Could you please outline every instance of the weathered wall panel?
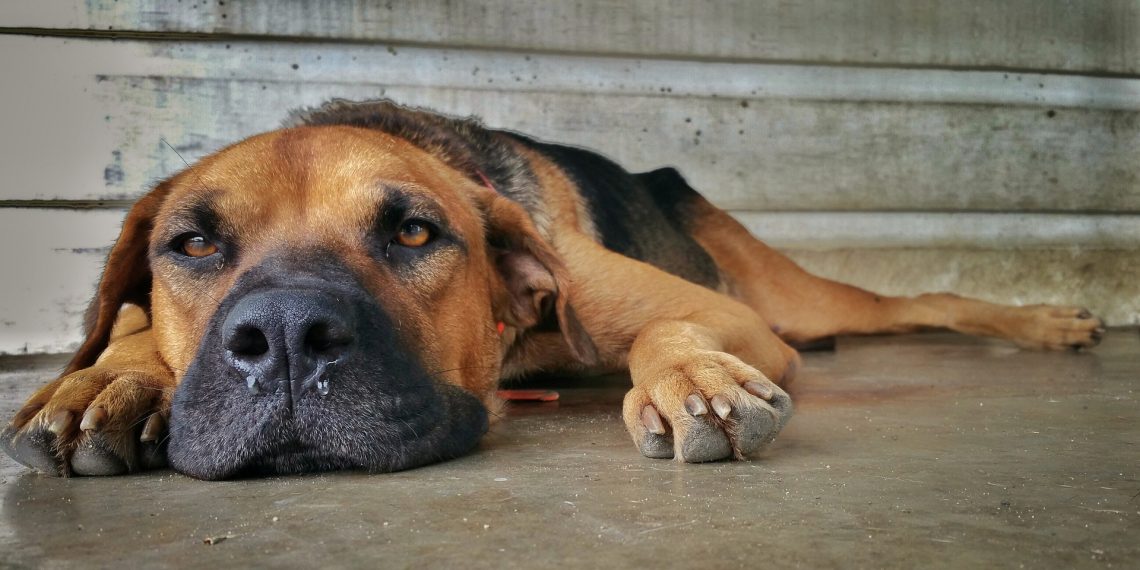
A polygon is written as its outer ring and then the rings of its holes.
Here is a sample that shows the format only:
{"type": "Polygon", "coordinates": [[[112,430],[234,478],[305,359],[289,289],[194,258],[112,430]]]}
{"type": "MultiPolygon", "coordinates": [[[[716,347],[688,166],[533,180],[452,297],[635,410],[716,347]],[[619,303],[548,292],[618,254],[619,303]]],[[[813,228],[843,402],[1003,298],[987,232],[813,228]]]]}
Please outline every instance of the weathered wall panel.
{"type": "Polygon", "coordinates": [[[486,53],[476,56],[422,48],[393,54],[380,47],[291,46],[282,44],[213,44],[116,42],[0,37],[0,50],[30,54],[0,62],[0,74],[21,79],[0,86],[3,99],[25,103],[0,108],[0,119],[21,136],[0,139],[0,167],[7,173],[10,199],[101,199],[133,197],[151,182],[184,166],[163,139],[189,160],[248,135],[276,127],[289,109],[337,97],[362,99],[383,96],[452,113],[482,115],[488,124],[600,150],[636,170],[675,164],[716,203],[728,208],[763,210],[931,210],[1140,211],[1140,80],[1100,80],[1100,109],[1065,105],[1082,90],[1078,84],[989,73],[957,73],[959,84],[981,83],[976,89],[918,90],[941,72],[910,72],[857,83],[850,95],[817,69],[740,65],[710,69],[699,63],[624,62],[636,80],[623,81],[619,70],[594,78],[591,67],[619,67],[607,60],[486,53]],[[770,81],[786,86],[781,93],[746,88],[770,81]],[[1026,80],[1037,81],[1018,102],[995,94],[1023,94],[1026,80]],[[812,98],[813,85],[830,90],[826,99],[812,98]],[[69,162],[67,170],[52,167],[61,156],[69,162]],[[699,77],[677,81],[690,70],[699,77]]]}
{"type": "Polygon", "coordinates": [[[600,150],[635,170],[678,165],[692,183],[758,234],[816,273],[893,295],[947,289],[999,302],[1084,304],[1118,325],[1140,321],[1140,2],[1044,0],[875,0],[786,2],[779,0],[578,0],[526,3],[503,0],[385,2],[59,0],[0,3],[0,173],[0,264],[10,269],[0,281],[0,353],[64,351],[78,342],[81,316],[123,214],[121,209],[76,210],[80,200],[128,200],[190,161],[243,137],[277,126],[288,109],[337,97],[360,99],[385,96],[451,113],[481,115],[488,124],[600,150]],[[15,208],[42,199],[52,208],[15,208]]]}
{"type": "Polygon", "coordinates": [[[95,289],[106,255],[118,232],[125,212],[120,210],[73,211],[69,210],[8,208],[0,210],[0,255],[5,273],[0,280],[0,354],[17,354],[71,351],[77,347],[82,334],[83,315],[95,289]]]}
{"type": "Polygon", "coordinates": [[[270,0],[217,2],[145,0],[43,0],[36,2],[8,2],[0,5],[0,23],[9,27],[68,28],[99,31],[135,31],[265,35],[549,51],[562,51],[681,58],[758,60],[821,63],[1043,69],[1076,72],[1135,73],[1140,70],[1140,8],[1134,0],[1073,1],[1069,0],[808,0],[569,0],[553,2],[415,0],[316,2],[301,0],[270,0]]]}
{"type": "MultiPolygon", "coordinates": [[[[1044,302],[1085,305],[1115,324],[1140,324],[1140,250],[1094,240],[1063,247],[980,248],[960,245],[948,229],[941,240],[930,240],[930,233],[912,238],[904,214],[894,214],[895,220],[878,220],[882,224],[901,228],[884,248],[865,232],[854,232],[863,237],[826,250],[802,249],[817,246],[795,231],[797,213],[781,221],[780,215],[764,220],[741,218],[755,233],[784,250],[811,272],[889,294],[914,294],[927,291],[949,290],[998,302],[1025,304],[1044,302]]],[[[74,351],[81,339],[83,313],[94,290],[105,257],[120,228],[125,210],[0,209],[0,258],[9,269],[0,281],[0,354],[74,351]]],[[[1006,220],[989,222],[1018,236],[1021,222],[1006,220]]],[[[978,220],[945,223],[977,227],[978,220]]],[[[803,229],[805,233],[818,229],[821,224],[803,229]]]]}

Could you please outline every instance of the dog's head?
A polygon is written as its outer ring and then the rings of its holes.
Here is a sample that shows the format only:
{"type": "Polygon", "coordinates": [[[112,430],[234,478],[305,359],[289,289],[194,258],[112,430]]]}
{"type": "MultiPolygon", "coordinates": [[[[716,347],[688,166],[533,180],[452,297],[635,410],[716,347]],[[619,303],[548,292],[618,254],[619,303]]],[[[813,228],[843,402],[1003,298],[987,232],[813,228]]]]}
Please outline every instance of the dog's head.
{"type": "Polygon", "coordinates": [[[162,358],[181,380],[173,401],[168,457],[177,470],[201,478],[338,469],[397,470],[467,453],[486,431],[504,347],[499,324],[518,332],[547,319],[557,322],[572,351],[586,359],[593,348],[569,306],[565,268],[521,207],[427,149],[381,130],[348,126],[301,126],[255,136],[204,159],[156,187],[132,208],[109,258],[92,310],[88,336],[70,368],[88,367],[106,346],[115,316],[125,302],[148,308],[162,358]]]}

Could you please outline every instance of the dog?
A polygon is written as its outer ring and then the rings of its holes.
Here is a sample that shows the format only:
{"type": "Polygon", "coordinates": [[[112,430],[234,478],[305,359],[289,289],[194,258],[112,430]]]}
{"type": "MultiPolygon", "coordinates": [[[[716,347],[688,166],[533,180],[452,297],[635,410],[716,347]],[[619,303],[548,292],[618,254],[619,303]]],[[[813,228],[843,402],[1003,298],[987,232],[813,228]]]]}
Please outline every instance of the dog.
{"type": "Polygon", "coordinates": [[[934,328],[1005,338],[1030,349],[1093,347],[1105,332],[1103,321],[1079,307],[997,305],[943,293],[893,298],[810,275],[706,200],[671,167],[634,175],[597,153],[485,127],[476,119],[451,117],[386,101],[336,101],[292,114],[284,128],[237,142],[158,184],[133,206],[111,251],[88,315],[85,339],[61,377],[35,392],[0,437],[5,452],[27,467],[57,475],[114,475],[164,465],[200,480],[343,469],[382,472],[409,468],[468,454],[487,430],[500,380],[539,371],[587,373],[628,370],[633,384],[623,401],[623,421],[636,447],[645,457],[697,462],[746,458],[773,440],[793,414],[786,388],[802,362],[793,345],[845,334],[899,333],[934,328]]]}

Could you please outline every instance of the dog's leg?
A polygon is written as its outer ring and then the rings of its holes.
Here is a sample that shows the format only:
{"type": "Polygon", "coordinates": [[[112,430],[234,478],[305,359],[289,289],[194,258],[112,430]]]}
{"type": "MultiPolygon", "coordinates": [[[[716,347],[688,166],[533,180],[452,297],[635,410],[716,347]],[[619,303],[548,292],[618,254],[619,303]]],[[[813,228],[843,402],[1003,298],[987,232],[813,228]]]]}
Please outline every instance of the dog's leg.
{"type": "Polygon", "coordinates": [[[758,240],[728,214],[705,202],[698,206],[692,234],[713,257],[730,282],[735,295],[762,315],[778,332],[781,337],[792,342],[804,342],[839,334],[869,334],[910,332],[930,328],[943,328],[969,334],[1006,338],[1023,347],[1038,349],[1059,349],[1088,347],[1097,344],[1104,332],[1104,323],[1084,308],[1041,305],[1016,307],[990,303],[946,293],[925,294],[914,297],[887,297],[809,274],[789,259],[758,240]]]}
{"type": "Polygon", "coordinates": [[[748,455],[773,439],[788,420],[792,410],[790,398],[777,384],[789,380],[800,363],[797,353],[778,338],[752,309],[720,293],[688,282],[651,266],[611,252],[580,235],[573,243],[559,248],[575,280],[572,298],[579,316],[593,336],[603,361],[619,366],[627,364],[634,384],[624,400],[623,415],[627,428],[643,454],[650,457],[672,457],[694,463],[748,455]]]}
{"type": "Polygon", "coordinates": [[[94,365],[59,378],[34,393],[0,436],[0,447],[22,464],[49,474],[110,475],[165,465],[164,441],[171,400],[175,385],[174,375],[160,358],[145,312],[128,304],[119,315],[109,344],[94,365]]]}

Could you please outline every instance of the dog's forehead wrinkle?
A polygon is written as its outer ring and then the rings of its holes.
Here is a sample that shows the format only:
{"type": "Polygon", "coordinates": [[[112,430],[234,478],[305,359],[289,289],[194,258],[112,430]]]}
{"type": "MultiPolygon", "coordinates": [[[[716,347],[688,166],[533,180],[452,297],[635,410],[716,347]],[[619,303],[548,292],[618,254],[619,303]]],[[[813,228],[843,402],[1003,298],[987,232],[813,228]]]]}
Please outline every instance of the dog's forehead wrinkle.
{"type": "Polygon", "coordinates": [[[164,207],[157,220],[159,225],[167,223],[172,231],[215,231],[223,222],[223,214],[224,208],[219,207],[219,200],[224,191],[213,187],[185,189],[184,193],[166,201],[164,207]]]}
{"type": "Polygon", "coordinates": [[[399,222],[412,209],[416,206],[418,201],[413,198],[413,191],[404,185],[391,182],[382,182],[378,184],[374,213],[374,220],[384,225],[389,225],[399,222]]]}
{"type": "Polygon", "coordinates": [[[303,248],[315,243],[338,244],[348,249],[368,245],[368,237],[378,221],[391,226],[413,216],[435,223],[462,242],[481,234],[482,222],[470,200],[455,188],[470,183],[439,160],[404,140],[383,133],[348,127],[297,127],[254,137],[201,161],[186,183],[216,187],[221,208],[231,219],[227,223],[242,230],[234,240],[249,242],[250,253],[263,250],[268,240],[303,248]],[[278,158],[274,160],[263,160],[266,153],[278,158]]]}

